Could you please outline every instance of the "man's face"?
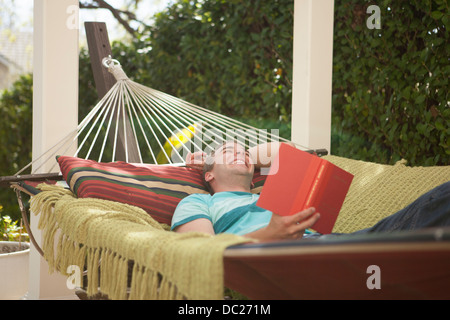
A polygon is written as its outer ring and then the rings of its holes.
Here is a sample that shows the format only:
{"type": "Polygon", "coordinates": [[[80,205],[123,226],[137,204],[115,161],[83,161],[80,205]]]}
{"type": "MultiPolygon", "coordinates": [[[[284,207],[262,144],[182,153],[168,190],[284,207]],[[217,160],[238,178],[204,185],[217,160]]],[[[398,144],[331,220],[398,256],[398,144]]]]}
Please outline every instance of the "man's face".
{"type": "Polygon", "coordinates": [[[214,161],[214,165],[212,169],[208,174],[207,179],[214,179],[215,184],[228,185],[235,185],[250,186],[254,171],[254,166],[248,153],[244,147],[238,144],[230,142],[222,146],[215,151],[213,159],[214,161]]]}
{"type": "Polygon", "coordinates": [[[250,158],[248,151],[242,146],[236,143],[231,142],[227,143],[215,151],[214,157],[215,167],[218,166],[225,170],[229,170],[235,172],[241,172],[244,174],[249,173],[253,174],[254,166],[250,158]]]}

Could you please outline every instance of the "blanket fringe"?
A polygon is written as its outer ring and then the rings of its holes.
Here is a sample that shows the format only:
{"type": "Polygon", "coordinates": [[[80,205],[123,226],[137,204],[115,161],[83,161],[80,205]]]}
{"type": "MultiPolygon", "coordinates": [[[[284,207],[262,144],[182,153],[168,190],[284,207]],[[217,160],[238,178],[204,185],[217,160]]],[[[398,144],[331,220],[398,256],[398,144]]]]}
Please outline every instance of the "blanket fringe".
{"type": "Polygon", "coordinates": [[[161,225],[140,208],[100,199],[77,199],[70,191],[58,186],[40,185],[41,192],[31,199],[31,210],[36,215],[40,215],[38,227],[43,230],[43,246],[44,256],[48,263],[50,272],[59,272],[67,276],[71,266],[78,266],[81,271],[87,269],[87,294],[92,297],[100,292],[112,299],[223,299],[223,252],[227,246],[250,241],[246,238],[232,235],[220,235],[212,237],[208,235],[199,233],[179,234],[167,231],[167,227],[161,225]],[[129,283],[129,267],[132,262],[131,283],[129,283]]]}

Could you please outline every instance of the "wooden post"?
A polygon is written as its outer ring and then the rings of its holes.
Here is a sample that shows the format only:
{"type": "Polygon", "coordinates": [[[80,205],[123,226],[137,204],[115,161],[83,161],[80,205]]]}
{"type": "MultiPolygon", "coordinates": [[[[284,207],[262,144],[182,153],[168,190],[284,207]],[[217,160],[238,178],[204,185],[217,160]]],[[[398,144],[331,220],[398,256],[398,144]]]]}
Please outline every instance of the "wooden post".
{"type": "MultiPolygon", "coordinates": [[[[102,22],[85,22],[86,33],[90,56],[91,65],[99,98],[100,100],[114,85],[117,81],[112,74],[104,67],[102,62],[104,58],[112,55],[106,24],[102,22]]],[[[125,111],[125,119],[116,113],[115,114],[112,122],[113,124],[109,133],[109,137],[112,142],[114,138],[115,126],[117,117],[119,116],[119,126],[115,160],[126,161],[132,163],[136,163],[141,162],[139,155],[138,148],[134,136],[128,115],[125,111]],[[125,136],[123,128],[124,124],[125,121],[127,136],[125,136]],[[126,155],[128,152],[128,158],[126,155]]]]}
{"type": "Polygon", "coordinates": [[[107,31],[106,24],[102,22],[85,22],[85,26],[90,58],[93,74],[98,95],[100,99],[113,87],[116,82],[114,77],[102,64],[102,59],[113,54],[112,53],[107,31]]]}

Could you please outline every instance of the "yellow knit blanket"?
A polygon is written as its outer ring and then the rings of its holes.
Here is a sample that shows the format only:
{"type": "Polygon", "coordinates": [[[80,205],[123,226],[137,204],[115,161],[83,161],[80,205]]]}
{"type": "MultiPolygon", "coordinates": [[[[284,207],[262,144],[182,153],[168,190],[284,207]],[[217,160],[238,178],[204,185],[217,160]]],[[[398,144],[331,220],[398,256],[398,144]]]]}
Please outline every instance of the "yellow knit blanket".
{"type": "MultiPolygon", "coordinates": [[[[199,233],[179,234],[168,231],[139,208],[119,203],[96,199],[76,199],[71,192],[60,187],[41,185],[42,192],[32,198],[32,212],[41,214],[38,227],[44,230],[43,249],[47,260],[52,271],[56,270],[65,274],[68,266],[75,265],[88,270],[88,294],[92,295],[100,291],[114,299],[222,299],[223,291],[223,251],[230,245],[242,243],[249,240],[238,236],[221,234],[213,237],[199,233]],[[127,286],[128,264],[131,260],[135,262],[132,272],[132,282],[128,297],[127,286]],[[58,242],[55,248],[55,236],[58,242]]],[[[426,192],[439,185],[450,180],[450,166],[436,167],[407,167],[404,161],[400,161],[395,165],[384,165],[333,156],[323,157],[355,175],[333,231],[347,233],[371,226],[383,218],[400,210],[426,192]]]]}
{"type": "Polygon", "coordinates": [[[69,191],[57,186],[40,185],[41,192],[31,198],[31,211],[41,215],[38,227],[43,230],[43,242],[42,247],[51,272],[56,271],[67,275],[69,265],[77,266],[82,270],[87,269],[88,286],[87,291],[88,295],[93,295],[100,291],[113,299],[223,299],[223,252],[227,246],[250,241],[242,237],[224,234],[213,236],[200,233],[190,233],[180,234],[168,231],[140,208],[110,201],[95,199],[78,199],[69,191]],[[131,286],[127,292],[128,261],[134,261],[131,286]]]}
{"type": "Polygon", "coordinates": [[[332,232],[348,233],[370,227],[382,219],[402,209],[428,191],[450,180],[450,166],[410,167],[406,165],[406,160],[399,161],[394,165],[386,165],[356,160],[331,155],[324,158],[355,175],[332,232]]]}

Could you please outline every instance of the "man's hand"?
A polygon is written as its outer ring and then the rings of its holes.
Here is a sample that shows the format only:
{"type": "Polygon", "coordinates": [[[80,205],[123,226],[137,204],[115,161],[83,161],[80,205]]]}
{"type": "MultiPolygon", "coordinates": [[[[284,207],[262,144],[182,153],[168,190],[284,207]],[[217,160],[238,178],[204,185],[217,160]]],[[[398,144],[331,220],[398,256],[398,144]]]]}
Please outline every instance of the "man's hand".
{"type": "Polygon", "coordinates": [[[271,220],[267,226],[244,236],[261,240],[270,240],[293,239],[301,239],[306,229],[311,228],[317,221],[320,217],[320,214],[315,212],[315,208],[309,208],[290,216],[281,216],[273,213],[271,220]]]}
{"type": "Polygon", "coordinates": [[[186,158],[186,166],[197,169],[202,170],[204,165],[204,162],[207,156],[205,152],[198,151],[198,152],[191,153],[189,152],[186,158]]]}

